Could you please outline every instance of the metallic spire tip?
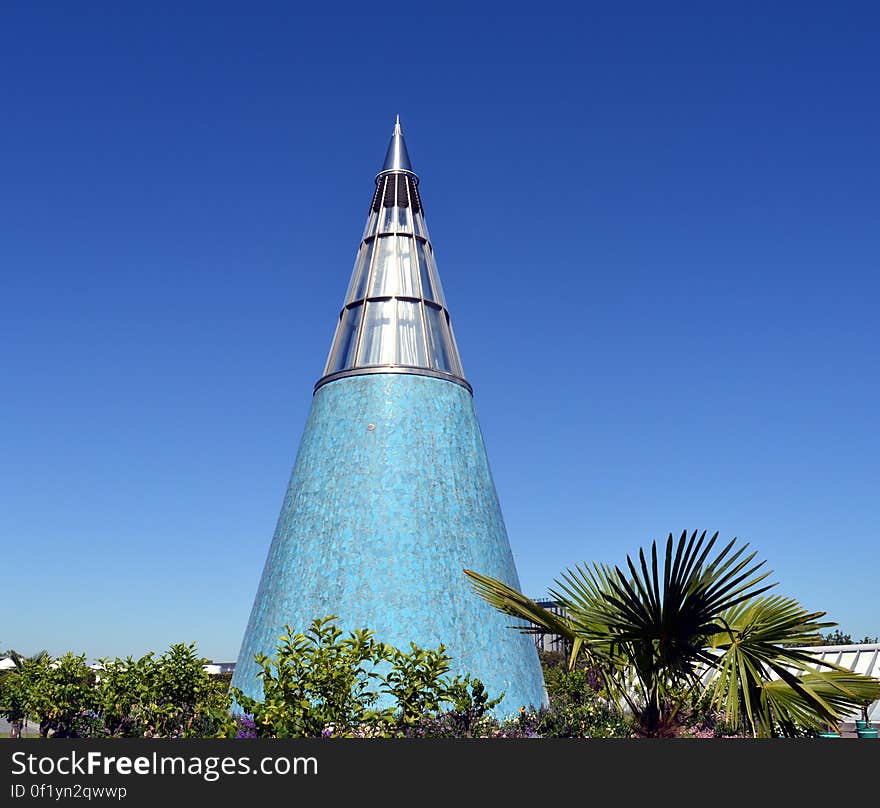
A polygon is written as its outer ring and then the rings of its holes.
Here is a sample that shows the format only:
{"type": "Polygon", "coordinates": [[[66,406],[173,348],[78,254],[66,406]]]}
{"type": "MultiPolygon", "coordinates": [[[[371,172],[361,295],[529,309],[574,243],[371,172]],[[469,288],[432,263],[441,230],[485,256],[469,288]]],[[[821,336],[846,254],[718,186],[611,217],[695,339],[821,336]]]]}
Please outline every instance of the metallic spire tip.
{"type": "Polygon", "coordinates": [[[399,115],[396,115],[395,124],[383,167],[382,171],[397,170],[413,172],[411,163],[404,140],[399,115]]]}

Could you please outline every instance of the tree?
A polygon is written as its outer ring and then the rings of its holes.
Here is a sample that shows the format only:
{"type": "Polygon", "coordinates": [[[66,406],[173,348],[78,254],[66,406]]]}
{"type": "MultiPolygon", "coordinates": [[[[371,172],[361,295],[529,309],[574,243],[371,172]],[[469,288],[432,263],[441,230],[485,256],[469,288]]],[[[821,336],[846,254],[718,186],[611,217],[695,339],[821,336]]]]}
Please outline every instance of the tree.
{"type": "Polygon", "coordinates": [[[195,644],[174,644],[157,659],[151,652],[138,660],[130,658],[100,661],[100,679],[98,689],[98,701],[106,732],[112,736],[147,737],[208,737],[225,734],[233,724],[228,715],[231,702],[226,686],[205,671],[204,666],[207,661],[195,654],[195,644]]]}
{"type": "Polygon", "coordinates": [[[96,708],[95,672],[87,666],[84,655],[76,656],[70,652],[57,659],[53,659],[47,655],[25,667],[23,672],[27,695],[26,702],[28,713],[38,719],[41,737],[69,738],[90,735],[97,719],[96,708]]]}
{"type": "Polygon", "coordinates": [[[792,599],[763,594],[773,587],[753,552],[745,556],[746,545],[735,550],[735,539],[711,556],[718,534],[708,539],[695,531],[690,537],[684,531],[676,544],[669,533],[661,572],[656,541],[647,554],[641,549],[636,562],[627,555],[626,570],[597,564],[566,570],[550,595],[562,605],[562,615],[554,614],[500,581],[466,569],[478,593],[498,610],[535,624],[520,631],[550,630],[571,642],[570,667],[583,657],[599,674],[606,692],[637,718],[642,734],[652,737],[677,734],[680,709],[704,696],[756,736],[794,735],[838,723],[843,711],[880,696],[880,680],[858,675],[787,645],[805,645],[816,638],[820,630],[836,624],[818,622],[825,612],[809,613],[792,599]]]}
{"type": "Polygon", "coordinates": [[[152,674],[156,664],[152,652],[135,661],[132,657],[121,659],[103,658],[99,660],[98,693],[97,700],[104,723],[104,731],[112,737],[142,737],[144,733],[144,723],[141,719],[140,708],[143,703],[151,701],[151,684],[152,674]]]}
{"type": "Polygon", "coordinates": [[[828,645],[870,644],[879,642],[877,636],[871,637],[866,635],[860,640],[854,640],[851,634],[842,632],[838,628],[834,631],[826,634],[821,638],[821,644],[828,645]]]}
{"type": "Polygon", "coordinates": [[[829,646],[859,644],[874,644],[879,642],[878,636],[873,637],[866,635],[861,640],[855,640],[851,634],[843,632],[839,628],[822,635],[817,635],[810,644],[813,645],[824,645],[829,646]]]}
{"type": "Polygon", "coordinates": [[[224,734],[233,724],[229,713],[231,706],[231,695],[225,682],[217,679],[204,669],[209,660],[196,656],[194,643],[187,645],[180,643],[173,645],[160,657],[156,666],[152,683],[152,705],[155,710],[152,723],[162,737],[210,737],[224,734]]]}
{"type": "Polygon", "coordinates": [[[31,657],[26,657],[11,649],[4,655],[13,661],[14,667],[3,672],[0,676],[0,716],[6,718],[10,725],[10,738],[20,738],[28,713],[31,672],[32,667],[40,665],[48,656],[47,651],[41,651],[31,657]]]}
{"type": "Polygon", "coordinates": [[[832,632],[827,633],[820,638],[820,643],[824,645],[845,645],[854,643],[851,635],[838,629],[836,629],[832,632]]]}

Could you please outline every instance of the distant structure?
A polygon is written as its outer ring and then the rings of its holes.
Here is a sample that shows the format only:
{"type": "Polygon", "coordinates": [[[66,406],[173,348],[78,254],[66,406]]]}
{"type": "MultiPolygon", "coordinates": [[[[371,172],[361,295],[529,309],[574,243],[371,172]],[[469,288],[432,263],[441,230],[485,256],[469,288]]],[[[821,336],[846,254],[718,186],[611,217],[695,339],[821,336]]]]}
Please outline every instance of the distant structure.
{"type": "MultiPolygon", "coordinates": [[[[537,650],[544,653],[570,654],[570,645],[563,637],[547,630],[536,624],[532,624],[534,642],[537,650]]],[[[564,610],[558,601],[551,600],[534,599],[538,606],[558,615],[564,615],[564,610]]]]}
{"type": "Polygon", "coordinates": [[[210,661],[203,666],[206,673],[213,675],[228,675],[234,672],[236,664],[235,662],[216,662],[210,661]]]}
{"type": "MultiPolygon", "coordinates": [[[[343,630],[368,626],[383,641],[408,649],[410,641],[426,648],[445,644],[457,672],[477,675],[493,695],[505,692],[498,715],[547,703],[541,670],[533,639],[508,627],[517,621],[494,610],[475,594],[462,569],[467,567],[520,587],[473,402],[472,389],[463,371],[425,219],[418,176],[414,173],[398,118],[382,169],[377,176],[366,224],[324,372],[316,384],[311,409],[238,658],[232,684],[256,699],[263,695],[253,655],[273,653],[285,625],[304,631],[313,619],[335,613],[343,630]]],[[[490,200],[480,195],[479,184],[472,178],[472,192],[456,199],[472,221],[490,200]]]]}
{"type": "MultiPolygon", "coordinates": [[[[807,651],[823,661],[839,665],[855,673],[871,676],[880,679],[880,643],[863,643],[859,644],[819,646],[807,646],[800,649],[807,651]]],[[[868,719],[875,724],[880,723],[880,699],[870,704],[867,709],[868,719]]],[[[861,717],[858,713],[854,712],[844,716],[845,720],[855,720],[861,717]]]]}

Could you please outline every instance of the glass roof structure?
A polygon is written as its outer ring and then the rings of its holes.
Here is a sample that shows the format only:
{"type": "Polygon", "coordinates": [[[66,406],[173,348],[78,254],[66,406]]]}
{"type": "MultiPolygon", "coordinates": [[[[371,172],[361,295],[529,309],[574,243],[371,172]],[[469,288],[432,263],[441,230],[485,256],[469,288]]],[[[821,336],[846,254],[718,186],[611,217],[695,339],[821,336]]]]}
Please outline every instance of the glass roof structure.
{"type": "Polygon", "coordinates": [[[348,288],[323,375],[314,388],[341,377],[369,373],[411,373],[445,378],[472,390],[464,375],[450,320],[428,231],[419,190],[419,178],[413,171],[398,117],[383,167],[375,179],[375,189],[348,288]]]}
{"type": "MultiPolygon", "coordinates": [[[[829,646],[809,646],[799,649],[809,652],[821,660],[839,665],[853,672],[880,679],[880,643],[829,646]]],[[[867,711],[869,720],[876,724],[880,719],[880,699],[868,705],[867,711]]],[[[854,720],[861,717],[858,713],[854,713],[844,716],[844,720],[854,720]]]]}

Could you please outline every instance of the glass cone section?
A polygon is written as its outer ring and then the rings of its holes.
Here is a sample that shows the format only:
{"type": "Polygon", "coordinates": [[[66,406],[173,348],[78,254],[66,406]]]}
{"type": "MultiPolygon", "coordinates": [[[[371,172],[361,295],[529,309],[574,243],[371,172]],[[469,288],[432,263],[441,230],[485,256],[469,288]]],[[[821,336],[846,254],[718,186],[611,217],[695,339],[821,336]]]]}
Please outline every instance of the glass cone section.
{"type": "Polygon", "coordinates": [[[315,388],[342,376],[376,372],[405,372],[449,378],[470,389],[465,379],[446,304],[418,190],[419,178],[413,173],[399,122],[395,126],[384,169],[376,176],[376,187],[346,296],[323,375],[315,388]]]}

